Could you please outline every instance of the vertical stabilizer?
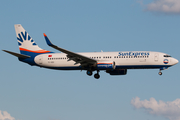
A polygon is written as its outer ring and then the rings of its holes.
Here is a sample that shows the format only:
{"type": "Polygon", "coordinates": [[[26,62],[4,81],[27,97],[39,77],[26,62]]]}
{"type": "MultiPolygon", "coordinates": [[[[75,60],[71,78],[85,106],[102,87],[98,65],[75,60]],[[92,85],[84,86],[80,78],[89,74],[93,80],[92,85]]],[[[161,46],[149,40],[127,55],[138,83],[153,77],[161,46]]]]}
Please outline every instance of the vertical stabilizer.
{"type": "Polygon", "coordinates": [[[40,48],[31,37],[27,32],[21,25],[22,24],[15,24],[14,27],[15,25],[15,29],[18,43],[19,47],[21,53],[24,54],[29,55],[29,53],[47,53],[51,51],[47,51],[40,48]]]}

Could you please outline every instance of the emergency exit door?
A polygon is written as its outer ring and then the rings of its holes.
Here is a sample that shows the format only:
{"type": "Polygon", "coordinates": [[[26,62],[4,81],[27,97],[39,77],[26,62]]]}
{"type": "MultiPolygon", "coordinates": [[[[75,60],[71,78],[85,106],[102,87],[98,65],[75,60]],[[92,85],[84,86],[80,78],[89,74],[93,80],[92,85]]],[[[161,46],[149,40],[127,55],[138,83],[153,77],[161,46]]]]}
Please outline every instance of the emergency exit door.
{"type": "Polygon", "coordinates": [[[159,58],[159,54],[157,53],[155,53],[154,60],[157,62],[159,58]]]}

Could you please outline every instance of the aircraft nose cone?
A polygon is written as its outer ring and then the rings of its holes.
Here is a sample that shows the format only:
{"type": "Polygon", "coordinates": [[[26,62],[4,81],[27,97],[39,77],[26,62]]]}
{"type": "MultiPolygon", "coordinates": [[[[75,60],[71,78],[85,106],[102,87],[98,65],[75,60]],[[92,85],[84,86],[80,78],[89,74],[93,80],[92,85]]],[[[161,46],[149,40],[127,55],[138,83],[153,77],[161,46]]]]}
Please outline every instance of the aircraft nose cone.
{"type": "Polygon", "coordinates": [[[179,61],[178,60],[174,58],[173,61],[174,65],[178,63],[179,61]]]}
{"type": "Polygon", "coordinates": [[[179,62],[176,58],[176,64],[179,62]]]}

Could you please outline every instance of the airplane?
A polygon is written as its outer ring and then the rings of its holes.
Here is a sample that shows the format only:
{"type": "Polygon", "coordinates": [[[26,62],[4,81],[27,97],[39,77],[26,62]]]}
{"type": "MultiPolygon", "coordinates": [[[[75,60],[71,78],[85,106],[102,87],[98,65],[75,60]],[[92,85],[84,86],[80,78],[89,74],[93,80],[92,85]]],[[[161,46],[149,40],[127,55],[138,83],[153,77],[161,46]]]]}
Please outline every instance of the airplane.
{"type": "Polygon", "coordinates": [[[7,50],[3,50],[3,51],[15,56],[18,57],[19,61],[24,62],[32,66],[37,66],[50,69],[61,70],[85,70],[87,74],[87,75],[91,76],[95,70],[98,73],[94,74],[94,78],[99,79],[100,77],[99,72],[101,71],[105,71],[105,72],[110,74],[111,75],[126,75],[127,73],[127,69],[159,69],[159,75],[163,75],[162,74],[161,70],[165,70],[179,62],[178,60],[165,53],[148,51],[129,51],[107,52],[91,52],[77,53],[64,49],[53,44],[49,39],[45,33],[44,34],[45,39],[47,44],[51,47],[61,52],[62,53],[55,53],[47,50],[41,49],[27,32],[22,26],[21,24],[16,24],[14,25],[15,29],[18,43],[20,52],[21,54],[13,52],[7,50]]]}

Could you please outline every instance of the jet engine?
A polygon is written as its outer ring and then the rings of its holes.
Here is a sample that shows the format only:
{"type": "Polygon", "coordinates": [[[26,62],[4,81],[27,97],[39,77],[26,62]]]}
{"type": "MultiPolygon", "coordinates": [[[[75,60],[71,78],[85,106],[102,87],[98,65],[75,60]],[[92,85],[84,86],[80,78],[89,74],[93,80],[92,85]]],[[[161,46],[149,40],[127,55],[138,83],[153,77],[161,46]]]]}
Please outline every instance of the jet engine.
{"type": "Polygon", "coordinates": [[[116,68],[115,63],[114,61],[101,61],[97,62],[97,65],[96,66],[98,70],[114,70],[116,68]]]}
{"type": "Polygon", "coordinates": [[[127,69],[120,69],[116,70],[107,70],[105,71],[111,75],[126,75],[127,73],[127,69]]]}

